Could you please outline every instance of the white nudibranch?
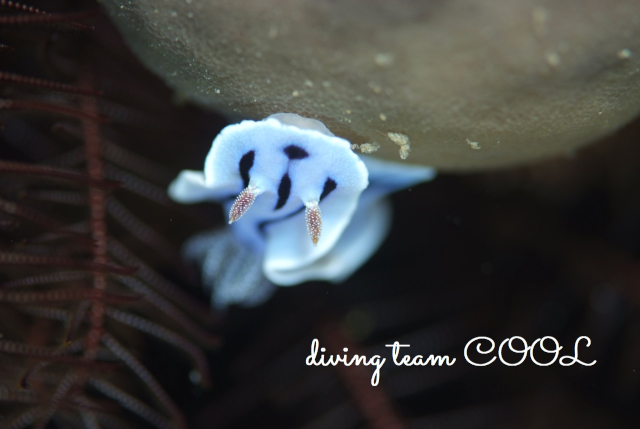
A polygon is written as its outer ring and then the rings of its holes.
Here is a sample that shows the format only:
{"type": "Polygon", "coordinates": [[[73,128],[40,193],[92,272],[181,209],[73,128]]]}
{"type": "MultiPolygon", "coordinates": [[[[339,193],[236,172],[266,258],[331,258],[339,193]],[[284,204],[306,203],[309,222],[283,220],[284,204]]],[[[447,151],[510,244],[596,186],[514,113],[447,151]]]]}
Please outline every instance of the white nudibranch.
{"type": "Polygon", "coordinates": [[[225,127],[214,141],[202,171],[184,170],[170,185],[169,194],[176,202],[191,203],[213,200],[222,203],[229,214],[230,229],[201,234],[189,240],[184,247],[184,256],[202,266],[203,284],[212,289],[212,304],[218,308],[231,304],[254,305],[267,299],[273,290],[272,284],[283,286],[295,285],[310,280],[343,281],[361,266],[377,249],[387,235],[391,218],[390,205],[384,198],[389,193],[434,178],[435,169],[394,163],[355,154],[347,140],[335,136],[319,121],[287,113],[277,113],[261,121],[247,121],[225,127]]]}

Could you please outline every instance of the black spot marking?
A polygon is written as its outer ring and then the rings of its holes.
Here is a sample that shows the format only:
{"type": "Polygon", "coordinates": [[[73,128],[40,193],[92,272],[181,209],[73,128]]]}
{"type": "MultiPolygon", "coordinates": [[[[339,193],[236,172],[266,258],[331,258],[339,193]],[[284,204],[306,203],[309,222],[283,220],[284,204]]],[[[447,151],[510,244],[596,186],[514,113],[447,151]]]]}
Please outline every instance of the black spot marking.
{"type": "Polygon", "coordinates": [[[290,160],[303,159],[308,157],[309,155],[307,151],[300,147],[295,145],[290,145],[284,148],[284,152],[288,157],[290,160]]]}
{"type": "Polygon", "coordinates": [[[289,197],[291,188],[291,180],[288,174],[289,173],[285,173],[281,180],[278,190],[278,200],[276,205],[274,209],[275,210],[282,208],[286,203],[289,197]]]}
{"type": "Polygon", "coordinates": [[[333,179],[329,178],[327,178],[325,182],[323,190],[320,197],[320,202],[334,190],[337,188],[337,184],[333,179]]]}
{"type": "MultiPolygon", "coordinates": [[[[299,214],[305,211],[305,207],[303,204],[301,207],[282,217],[275,219],[266,220],[259,223],[257,226],[258,231],[263,237],[265,234],[265,230],[267,226],[283,221],[299,214]]],[[[337,184],[332,178],[327,178],[324,185],[323,191],[321,195],[320,200],[324,198],[337,188],[337,184]]],[[[282,187],[282,181],[280,186],[282,187]]],[[[279,196],[280,194],[280,188],[279,190],[279,196]]]]}
{"type": "Polygon", "coordinates": [[[254,163],[255,155],[255,151],[252,150],[243,155],[239,163],[239,169],[243,182],[243,186],[245,189],[248,185],[250,180],[249,172],[252,167],[254,163]]]}

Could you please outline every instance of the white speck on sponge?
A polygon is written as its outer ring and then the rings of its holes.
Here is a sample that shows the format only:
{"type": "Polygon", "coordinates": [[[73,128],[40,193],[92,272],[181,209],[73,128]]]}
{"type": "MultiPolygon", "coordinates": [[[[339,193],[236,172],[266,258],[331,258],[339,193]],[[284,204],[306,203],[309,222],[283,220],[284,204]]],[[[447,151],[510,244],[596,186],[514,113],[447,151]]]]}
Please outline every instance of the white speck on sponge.
{"type": "Polygon", "coordinates": [[[631,53],[630,49],[623,49],[619,51],[618,51],[617,55],[619,59],[626,59],[630,58],[631,54],[631,53]]]}
{"type": "Polygon", "coordinates": [[[471,140],[467,138],[466,141],[469,146],[473,149],[476,150],[480,150],[481,148],[478,142],[471,141],[471,140]]]}
{"type": "Polygon", "coordinates": [[[390,132],[386,134],[389,138],[389,139],[399,146],[399,154],[401,159],[406,159],[411,151],[409,138],[406,134],[390,132]]]}
{"type": "Polygon", "coordinates": [[[351,149],[354,150],[360,150],[361,153],[367,154],[375,152],[380,148],[380,145],[376,143],[364,143],[362,144],[351,144],[351,149]]]}

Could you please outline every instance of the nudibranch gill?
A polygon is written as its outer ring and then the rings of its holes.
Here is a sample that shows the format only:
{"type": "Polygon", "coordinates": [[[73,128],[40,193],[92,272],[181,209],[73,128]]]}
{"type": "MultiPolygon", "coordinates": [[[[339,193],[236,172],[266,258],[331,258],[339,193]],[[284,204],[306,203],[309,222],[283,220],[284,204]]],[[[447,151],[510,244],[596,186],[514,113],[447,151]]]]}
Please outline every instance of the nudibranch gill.
{"type": "Polygon", "coordinates": [[[332,134],[320,121],[289,113],[277,113],[261,121],[245,121],[225,127],[214,140],[202,171],[184,170],[169,186],[169,196],[181,204],[208,201],[220,202],[228,212],[230,227],[226,230],[203,233],[189,240],[184,247],[185,257],[196,262],[202,267],[203,284],[212,289],[212,303],[219,308],[231,304],[254,305],[269,297],[274,285],[291,286],[310,280],[343,281],[361,266],[378,248],[388,233],[391,219],[391,209],[384,197],[397,190],[432,179],[436,174],[433,168],[389,162],[354,153],[349,142],[332,134]]]}

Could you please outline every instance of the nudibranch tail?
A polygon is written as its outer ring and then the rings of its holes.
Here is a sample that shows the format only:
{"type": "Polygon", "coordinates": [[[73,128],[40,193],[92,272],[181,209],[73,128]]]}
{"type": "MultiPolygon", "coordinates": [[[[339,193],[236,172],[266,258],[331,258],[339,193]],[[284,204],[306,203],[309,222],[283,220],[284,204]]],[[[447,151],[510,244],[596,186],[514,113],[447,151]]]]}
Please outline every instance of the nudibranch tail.
{"type": "Polygon", "coordinates": [[[317,201],[315,201],[304,205],[306,206],[305,213],[305,218],[308,231],[310,237],[311,237],[314,247],[316,247],[321,234],[322,226],[321,211],[317,201]]]}
{"type": "Polygon", "coordinates": [[[229,225],[235,222],[238,220],[246,213],[253,203],[258,195],[260,194],[260,190],[254,186],[250,184],[238,195],[233,204],[230,210],[229,215],[229,225]]]}

